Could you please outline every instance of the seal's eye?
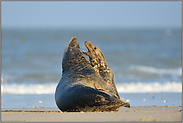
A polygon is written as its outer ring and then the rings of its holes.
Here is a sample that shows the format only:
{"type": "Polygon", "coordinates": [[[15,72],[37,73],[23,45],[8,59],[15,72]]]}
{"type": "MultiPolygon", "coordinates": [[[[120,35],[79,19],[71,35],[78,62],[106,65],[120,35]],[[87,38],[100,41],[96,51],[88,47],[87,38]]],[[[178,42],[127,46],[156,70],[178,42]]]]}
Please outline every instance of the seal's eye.
{"type": "Polygon", "coordinates": [[[96,50],[96,47],[93,48],[96,50]]]}

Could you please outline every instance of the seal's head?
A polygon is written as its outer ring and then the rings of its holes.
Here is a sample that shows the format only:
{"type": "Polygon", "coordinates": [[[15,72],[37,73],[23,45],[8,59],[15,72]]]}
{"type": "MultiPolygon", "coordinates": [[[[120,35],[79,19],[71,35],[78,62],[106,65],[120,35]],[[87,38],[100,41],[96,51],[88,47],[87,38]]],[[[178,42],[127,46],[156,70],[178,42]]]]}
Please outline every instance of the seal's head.
{"type": "Polygon", "coordinates": [[[77,65],[78,64],[80,64],[89,63],[85,56],[81,53],[80,47],[77,39],[75,38],[77,37],[72,37],[69,42],[65,50],[62,62],[62,66],[63,72],[67,69],[71,68],[77,65]]]}
{"type": "Polygon", "coordinates": [[[69,50],[72,51],[72,49],[79,50],[80,50],[79,44],[77,39],[75,38],[77,37],[72,37],[69,42],[65,50],[65,52],[69,50]]]}
{"type": "Polygon", "coordinates": [[[84,43],[88,50],[89,51],[83,51],[84,54],[88,56],[89,56],[89,57],[91,64],[93,67],[97,65],[101,65],[105,60],[106,62],[104,55],[100,49],[96,46],[91,43],[92,42],[86,41],[84,42],[86,43],[84,43]]]}

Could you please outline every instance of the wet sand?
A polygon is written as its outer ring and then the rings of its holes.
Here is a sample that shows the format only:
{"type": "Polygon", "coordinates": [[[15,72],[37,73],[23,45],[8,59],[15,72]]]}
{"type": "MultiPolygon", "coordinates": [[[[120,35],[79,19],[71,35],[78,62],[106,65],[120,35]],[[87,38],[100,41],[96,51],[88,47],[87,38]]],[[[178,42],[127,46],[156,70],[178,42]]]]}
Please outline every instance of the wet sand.
{"type": "Polygon", "coordinates": [[[4,122],[115,122],[132,121],[130,122],[137,121],[174,121],[181,122],[182,120],[182,107],[180,106],[176,107],[175,105],[170,105],[164,106],[155,105],[151,106],[134,106],[130,108],[126,108],[122,107],[119,112],[86,112],[88,113],[82,112],[62,112],[57,108],[34,107],[29,108],[13,109],[1,109],[1,121],[4,122]]]}

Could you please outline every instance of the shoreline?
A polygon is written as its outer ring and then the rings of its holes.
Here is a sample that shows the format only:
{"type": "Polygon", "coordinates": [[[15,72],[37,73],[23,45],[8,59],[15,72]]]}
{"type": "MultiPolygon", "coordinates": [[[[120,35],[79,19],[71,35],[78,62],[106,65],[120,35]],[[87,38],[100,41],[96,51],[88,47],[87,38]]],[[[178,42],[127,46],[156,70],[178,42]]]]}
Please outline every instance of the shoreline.
{"type": "MultiPolygon", "coordinates": [[[[1,94],[1,108],[4,109],[18,108],[22,108],[27,107],[25,108],[38,107],[44,107],[57,108],[55,101],[55,95],[53,94],[22,94],[24,95],[18,94],[1,94]]],[[[130,103],[131,106],[139,106],[143,105],[144,106],[161,105],[161,106],[172,105],[178,106],[182,105],[182,93],[119,93],[121,100],[125,101],[130,103]]]]}
{"type": "Polygon", "coordinates": [[[1,109],[1,121],[4,122],[71,122],[75,121],[76,122],[115,122],[132,121],[130,122],[137,121],[174,121],[181,122],[182,120],[182,106],[169,105],[165,106],[156,105],[152,105],[150,106],[133,106],[130,108],[121,107],[120,111],[116,112],[63,112],[61,111],[57,108],[34,107],[28,108],[17,108],[1,109]]]}

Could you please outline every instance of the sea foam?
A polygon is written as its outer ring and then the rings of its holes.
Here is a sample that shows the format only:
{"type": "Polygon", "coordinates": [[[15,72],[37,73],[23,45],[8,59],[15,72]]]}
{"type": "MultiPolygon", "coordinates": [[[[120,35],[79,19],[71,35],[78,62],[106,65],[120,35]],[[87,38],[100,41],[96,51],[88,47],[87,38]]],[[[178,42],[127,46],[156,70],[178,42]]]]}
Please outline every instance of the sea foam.
{"type": "MultiPolygon", "coordinates": [[[[182,92],[182,83],[178,82],[173,82],[157,83],[159,82],[148,83],[140,82],[136,83],[130,82],[132,83],[128,83],[116,84],[117,89],[119,93],[140,93],[157,92],[182,92]]],[[[1,85],[1,93],[10,94],[54,94],[55,92],[56,87],[58,83],[52,83],[38,84],[40,83],[34,84],[19,84],[7,83],[1,85]]]]}
{"type": "Polygon", "coordinates": [[[182,76],[182,68],[181,67],[179,68],[170,69],[158,68],[153,67],[149,66],[146,66],[140,65],[138,66],[132,66],[128,69],[132,70],[136,70],[140,72],[144,72],[154,74],[167,74],[177,76],[182,76]]]}
{"type": "Polygon", "coordinates": [[[119,93],[141,93],[156,92],[158,93],[163,92],[182,92],[182,83],[178,82],[173,82],[167,81],[169,82],[159,83],[158,82],[148,83],[141,82],[135,83],[130,83],[118,84],[117,87],[119,93]]]}

